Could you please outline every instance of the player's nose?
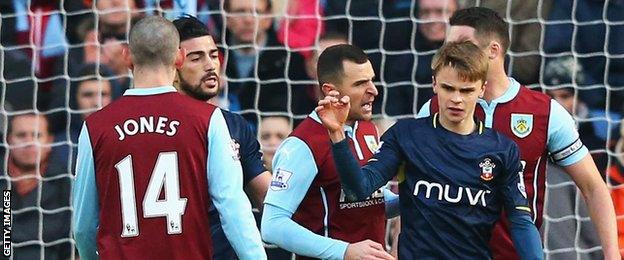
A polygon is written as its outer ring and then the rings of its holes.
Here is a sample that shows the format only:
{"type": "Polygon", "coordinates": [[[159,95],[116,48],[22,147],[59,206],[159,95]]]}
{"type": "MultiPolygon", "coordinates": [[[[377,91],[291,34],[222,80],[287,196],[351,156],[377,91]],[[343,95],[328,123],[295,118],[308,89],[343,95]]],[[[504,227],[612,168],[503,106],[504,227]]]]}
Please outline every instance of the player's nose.
{"type": "Polygon", "coordinates": [[[369,81],[369,85],[367,89],[367,92],[372,95],[375,96],[379,95],[378,94],[378,90],[374,83],[371,81],[369,81]]]}

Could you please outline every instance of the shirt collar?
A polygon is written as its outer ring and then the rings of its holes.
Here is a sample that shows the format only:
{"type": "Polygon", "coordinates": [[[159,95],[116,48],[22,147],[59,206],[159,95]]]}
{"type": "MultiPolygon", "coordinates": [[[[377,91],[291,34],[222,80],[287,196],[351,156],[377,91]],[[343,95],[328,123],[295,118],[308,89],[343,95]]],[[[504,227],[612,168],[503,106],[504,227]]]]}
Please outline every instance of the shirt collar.
{"type": "Polygon", "coordinates": [[[124,92],[124,96],[142,96],[160,94],[172,92],[177,92],[177,90],[172,86],[158,86],[160,87],[140,88],[135,88],[129,89],[124,92]]]}
{"type": "MultiPolygon", "coordinates": [[[[505,103],[510,101],[517,95],[519,91],[521,86],[520,83],[511,77],[508,77],[509,81],[509,85],[505,93],[501,96],[491,101],[493,102],[490,103],[505,103]]],[[[485,100],[480,99],[479,101],[481,102],[485,102],[485,100]]]]}

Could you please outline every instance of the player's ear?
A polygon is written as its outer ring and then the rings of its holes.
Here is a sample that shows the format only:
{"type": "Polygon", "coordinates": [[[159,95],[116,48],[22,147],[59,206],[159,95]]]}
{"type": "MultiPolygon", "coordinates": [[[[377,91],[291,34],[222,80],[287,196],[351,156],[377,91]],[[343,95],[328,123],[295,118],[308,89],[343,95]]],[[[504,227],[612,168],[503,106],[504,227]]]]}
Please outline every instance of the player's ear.
{"type": "Polygon", "coordinates": [[[434,93],[435,94],[437,94],[436,80],[435,76],[432,75],[432,85],[434,93]]]}
{"type": "Polygon", "coordinates": [[[482,83],[479,89],[479,96],[477,97],[482,98],[483,98],[487,81],[485,81],[484,83],[483,81],[483,85],[482,83]]]}
{"type": "Polygon", "coordinates": [[[125,65],[131,70],[133,70],[133,64],[131,54],[129,48],[125,47],[126,48],[122,48],[122,58],[124,62],[125,65]]]}
{"type": "Polygon", "coordinates": [[[497,41],[493,41],[490,41],[489,45],[488,45],[486,53],[489,59],[492,60],[501,55],[502,48],[501,44],[497,41]]]}
{"type": "Polygon", "coordinates": [[[321,87],[321,91],[322,91],[324,96],[327,96],[331,90],[337,90],[336,86],[334,84],[328,83],[323,83],[323,85],[321,87]]]}
{"type": "Polygon", "coordinates": [[[176,69],[181,69],[184,63],[186,54],[186,50],[183,48],[179,48],[177,52],[176,53],[175,62],[174,62],[176,69]]]}

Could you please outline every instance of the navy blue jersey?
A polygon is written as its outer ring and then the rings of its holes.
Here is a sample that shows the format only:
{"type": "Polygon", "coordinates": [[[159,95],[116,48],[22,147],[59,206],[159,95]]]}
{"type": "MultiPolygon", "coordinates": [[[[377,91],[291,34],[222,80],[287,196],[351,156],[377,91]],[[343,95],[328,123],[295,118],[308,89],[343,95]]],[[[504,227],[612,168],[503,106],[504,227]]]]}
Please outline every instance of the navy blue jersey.
{"type": "MultiPolygon", "coordinates": [[[[511,215],[525,217],[527,223],[531,224],[529,219],[530,213],[523,182],[518,147],[513,141],[493,130],[484,128],[480,121],[477,125],[477,129],[469,135],[460,135],[447,130],[438,123],[436,115],[427,118],[400,120],[381,137],[382,143],[380,150],[363,168],[364,176],[355,174],[352,180],[363,185],[348,186],[358,197],[366,193],[357,187],[368,189],[383,185],[399,171],[401,216],[403,221],[399,241],[399,259],[424,259],[428,258],[443,259],[490,259],[491,255],[488,244],[495,222],[500,217],[502,208],[511,215]]],[[[349,182],[349,177],[340,169],[342,182],[349,182]]],[[[538,238],[535,228],[534,235],[538,238]]]]}
{"type": "MultiPolygon", "coordinates": [[[[252,130],[247,121],[240,115],[226,110],[222,110],[223,114],[225,120],[235,147],[239,148],[240,160],[243,171],[243,182],[245,186],[253,179],[257,176],[266,171],[263,163],[261,150],[255,134],[252,130]]],[[[211,232],[213,243],[213,258],[217,260],[222,259],[236,259],[236,254],[226,238],[222,228],[217,210],[212,205],[209,212],[210,216],[211,232]]]]}

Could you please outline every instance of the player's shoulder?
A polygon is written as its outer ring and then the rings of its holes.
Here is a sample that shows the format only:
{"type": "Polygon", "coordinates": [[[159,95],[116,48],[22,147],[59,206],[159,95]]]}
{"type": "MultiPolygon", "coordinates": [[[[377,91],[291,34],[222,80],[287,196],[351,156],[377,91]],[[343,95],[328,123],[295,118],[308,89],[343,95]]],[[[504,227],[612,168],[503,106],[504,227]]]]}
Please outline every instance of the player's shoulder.
{"type": "Polygon", "coordinates": [[[507,151],[511,149],[518,149],[518,146],[515,141],[510,138],[504,134],[498,131],[491,128],[484,128],[482,135],[484,139],[485,138],[491,141],[491,143],[495,146],[496,150],[505,151],[507,151]]]}
{"type": "Polygon", "coordinates": [[[230,110],[221,109],[221,111],[226,122],[229,128],[238,129],[247,129],[249,128],[249,124],[247,120],[242,116],[239,114],[229,111],[230,110]]]}
{"type": "Polygon", "coordinates": [[[530,88],[524,85],[521,85],[517,97],[521,99],[525,102],[533,103],[537,103],[550,104],[551,98],[551,97],[544,93],[540,91],[533,89],[530,88]]]}
{"type": "Polygon", "coordinates": [[[317,139],[317,137],[325,136],[328,137],[327,131],[323,125],[314,118],[312,116],[308,116],[291,132],[290,136],[295,136],[301,139],[317,139]]]}
{"type": "Polygon", "coordinates": [[[397,127],[395,131],[404,132],[407,130],[414,129],[411,131],[418,129],[424,128],[428,128],[433,125],[434,115],[430,115],[430,116],[418,118],[405,118],[397,120],[397,121],[393,127],[397,127]]]}

